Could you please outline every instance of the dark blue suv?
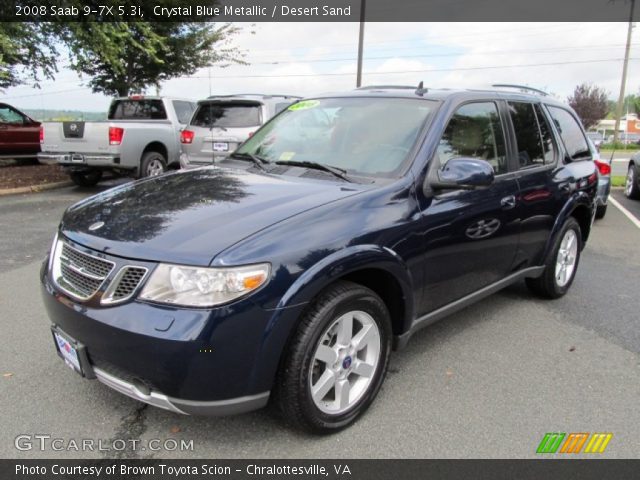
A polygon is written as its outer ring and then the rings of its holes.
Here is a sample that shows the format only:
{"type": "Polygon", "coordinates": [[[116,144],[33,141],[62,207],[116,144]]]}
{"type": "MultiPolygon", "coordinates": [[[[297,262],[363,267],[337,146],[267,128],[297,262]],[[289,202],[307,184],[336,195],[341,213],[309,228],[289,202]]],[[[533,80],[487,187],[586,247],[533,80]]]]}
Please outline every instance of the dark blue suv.
{"type": "Polygon", "coordinates": [[[592,224],[598,176],[580,123],[572,109],[544,96],[502,91],[450,91],[376,88],[300,100],[272,119],[231,155],[214,166],[169,174],[117,187],[73,205],[65,213],[40,276],[57,352],[71,368],[140,401],[183,414],[230,414],[261,408],[270,400],[278,405],[287,420],[316,432],[330,432],[352,423],[373,401],[383,381],[392,349],[403,347],[415,331],[514,282],[524,279],[534,292],[550,299],[564,295],[571,285],[592,224]]]}

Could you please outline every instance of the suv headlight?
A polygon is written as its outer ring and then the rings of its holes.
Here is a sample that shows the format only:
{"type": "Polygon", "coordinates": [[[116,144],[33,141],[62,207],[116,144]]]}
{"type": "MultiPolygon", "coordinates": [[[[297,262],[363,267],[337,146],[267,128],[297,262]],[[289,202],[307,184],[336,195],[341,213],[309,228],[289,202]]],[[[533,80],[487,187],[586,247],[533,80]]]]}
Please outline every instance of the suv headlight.
{"type": "Polygon", "coordinates": [[[267,282],[270,272],[270,264],[260,264],[237,267],[209,268],[162,264],[158,265],[147,282],[140,295],[140,299],[169,304],[196,307],[210,307],[226,303],[246,295],[262,286],[267,282]]]}

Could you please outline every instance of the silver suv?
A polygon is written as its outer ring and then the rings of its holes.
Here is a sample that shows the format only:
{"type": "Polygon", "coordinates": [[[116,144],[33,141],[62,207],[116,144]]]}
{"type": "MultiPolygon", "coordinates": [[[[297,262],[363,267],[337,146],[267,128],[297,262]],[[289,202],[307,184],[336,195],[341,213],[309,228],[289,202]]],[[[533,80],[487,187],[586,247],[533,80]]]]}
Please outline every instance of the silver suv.
{"type": "Polygon", "coordinates": [[[214,96],[200,101],[187,126],[181,133],[182,152],[180,162],[182,168],[192,168],[210,164],[224,159],[268,120],[300,98],[295,96],[286,95],[238,94],[226,96],[214,96]]]}

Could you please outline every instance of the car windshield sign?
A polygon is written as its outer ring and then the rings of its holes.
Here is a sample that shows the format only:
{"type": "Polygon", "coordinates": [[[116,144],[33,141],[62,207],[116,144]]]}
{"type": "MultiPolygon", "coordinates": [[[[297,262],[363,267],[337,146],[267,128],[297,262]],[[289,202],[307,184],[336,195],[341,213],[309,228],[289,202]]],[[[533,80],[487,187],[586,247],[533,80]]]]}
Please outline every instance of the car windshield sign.
{"type": "Polygon", "coordinates": [[[434,108],[435,102],[408,98],[334,98],[303,100],[290,106],[261,129],[238,149],[238,153],[256,155],[273,163],[299,165],[305,162],[311,162],[339,169],[354,175],[390,177],[397,176],[403,167],[423,125],[434,108]]]}

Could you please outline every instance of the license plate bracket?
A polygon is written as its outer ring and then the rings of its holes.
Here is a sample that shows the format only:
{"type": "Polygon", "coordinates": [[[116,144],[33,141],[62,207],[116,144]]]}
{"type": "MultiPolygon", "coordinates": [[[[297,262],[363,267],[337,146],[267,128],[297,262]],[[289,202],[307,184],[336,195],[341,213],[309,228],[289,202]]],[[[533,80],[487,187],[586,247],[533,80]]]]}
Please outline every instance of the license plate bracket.
{"type": "Polygon", "coordinates": [[[56,326],[52,326],[51,329],[55,347],[57,353],[69,367],[77,373],[86,378],[96,378],[88,358],[87,351],[85,346],[64,332],[56,326]]]}

